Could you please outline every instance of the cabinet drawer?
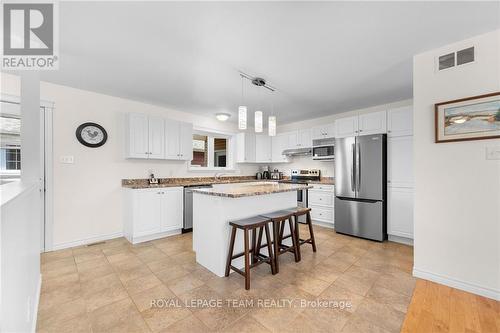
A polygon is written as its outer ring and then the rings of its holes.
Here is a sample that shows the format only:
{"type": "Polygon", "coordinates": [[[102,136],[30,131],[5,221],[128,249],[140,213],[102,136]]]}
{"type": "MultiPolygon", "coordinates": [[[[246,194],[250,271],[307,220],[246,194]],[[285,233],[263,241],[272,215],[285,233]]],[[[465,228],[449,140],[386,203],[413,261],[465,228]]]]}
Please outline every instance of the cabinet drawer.
{"type": "Polygon", "coordinates": [[[319,190],[324,191],[329,191],[334,192],[334,185],[315,184],[313,182],[313,189],[309,191],[319,190]]]}
{"type": "Polygon", "coordinates": [[[308,192],[309,196],[309,204],[312,205],[316,205],[333,206],[333,192],[319,191],[310,191],[308,192]]]}
{"type": "Polygon", "coordinates": [[[323,207],[311,206],[311,219],[313,220],[317,220],[334,223],[333,222],[334,217],[333,212],[333,208],[327,208],[323,207]]]}

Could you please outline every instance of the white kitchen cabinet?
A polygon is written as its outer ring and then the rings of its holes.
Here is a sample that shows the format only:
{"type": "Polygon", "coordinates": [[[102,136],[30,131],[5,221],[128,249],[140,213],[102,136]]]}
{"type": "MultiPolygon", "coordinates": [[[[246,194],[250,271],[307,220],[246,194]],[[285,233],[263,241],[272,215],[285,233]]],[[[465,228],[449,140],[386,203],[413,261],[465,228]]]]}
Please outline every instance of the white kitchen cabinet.
{"type": "Polygon", "coordinates": [[[165,156],[165,126],[163,118],[157,117],[152,117],[150,116],[148,120],[149,128],[149,136],[148,140],[149,146],[149,158],[159,159],[163,159],[165,156]]]}
{"type": "Polygon", "coordinates": [[[288,157],[282,154],[283,151],[289,148],[288,139],[288,134],[286,133],[282,133],[284,134],[279,134],[273,137],[272,136],[271,148],[272,152],[271,153],[272,157],[271,155],[272,162],[278,163],[283,162],[289,162],[289,161],[288,157]]]}
{"type": "Polygon", "coordinates": [[[388,110],[387,115],[387,132],[389,137],[413,135],[413,110],[412,106],[406,106],[402,107],[388,110]]]}
{"type": "Polygon", "coordinates": [[[236,137],[236,143],[237,147],[236,154],[236,161],[239,163],[251,163],[256,161],[256,135],[252,133],[248,133],[242,132],[244,133],[238,133],[236,137]]]}
{"type": "Polygon", "coordinates": [[[365,114],[359,115],[359,119],[358,122],[359,126],[358,130],[359,135],[364,135],[381,134],[386,133],[387,129],[387,115],[386,111],[380,111],[378,112],[373,112],[365,114]]]}
{"type": "Polygon", "coordinates": [[[191,161],[193,156],[192,147],[192,139],[193,131],[192,124],[168,119],[165,119],[165,153],[166,159],[179,160],[186,160],[191,161]]]}
{"type": "Polygon", "coordinates": [[[125,214],[124,233],[126,238],[133,244],[160,238],[167,236],[181,233],[183,224],[183,187],[170,187],[166,188],[132,189],[125,189],[125,214]]]}
{"type": "Polygon", "coordinates": [[[414,196],[413,189],[409,188],[388,188],[388,234],[393,236],[402,237],[409,239],[413,239],[413,206],[414,196]]]}
{"type": "Polygon", "coordinates": [[[312,133],[311,129],[304,129],[295,131],[285,133],[288,137],[288,148],[290,149],[301,148],[308,148],[312,147],[312,133]]]}
{"type": "Polygon", "coordinates": [[[264,134],[260,135],[256,135],[255,138],[255,161],[261,163],[268,163],[272,161],[272,137],[271,137],[267,135],[264,134]]]}
{"type": "Polygon", "coordinates": [[[333,227],[334,223],[334,185],[316,184],[312,184],[314,187],[308,190],[308,205],[311,209],[311,218],[313,221],[313,223],[321,225],[328,227],[333,227]]]}
{"type": "Polygon", "coordinates": [[[335,124],[333,123],[331,124],[323,125],[312,128],[312,138],[313,140],[320,139],[331,138],[335,137],[335,124]]]}
{"type": "Polygon", "coordinates": [[[127,115],[126,122],[126,157],[129,158],[156,159],[160,159],[164,158],[164,134],[165,136],[163,119],[156,117],[151,117],[143,114],[135,113],[131,113],[127,115]]]}
{"type": "Polygon", "coordinates": [[[358,135],[358,116],[352,116],[354,117],[349,117],[337,119],[335,122],[335,136],[336,138],[340,138],[356,136],[358,135]]]}
{"type": "Polygon", "coordinates": [[[413,187],[414,183],[413,176],[413,136],[403,136],[399,137],[389,137],[387,141],[387,178],[388,186],[395,187],[413,187]]]}

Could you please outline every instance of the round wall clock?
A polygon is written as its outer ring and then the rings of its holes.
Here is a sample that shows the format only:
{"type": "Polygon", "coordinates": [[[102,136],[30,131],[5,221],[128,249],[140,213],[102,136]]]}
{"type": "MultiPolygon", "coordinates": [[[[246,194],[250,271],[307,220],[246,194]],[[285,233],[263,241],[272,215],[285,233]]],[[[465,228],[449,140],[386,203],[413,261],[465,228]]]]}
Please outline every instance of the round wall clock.
{"type": "Polygon", "coordinates": [[[102,146],[106,142],[107,138],[107,133],[105,129],[100,125],[95,123],[88,122],[82,124],[77,128],[76,132],[76,136],[79,142],[85,146],[94,148],[102,146]]]}

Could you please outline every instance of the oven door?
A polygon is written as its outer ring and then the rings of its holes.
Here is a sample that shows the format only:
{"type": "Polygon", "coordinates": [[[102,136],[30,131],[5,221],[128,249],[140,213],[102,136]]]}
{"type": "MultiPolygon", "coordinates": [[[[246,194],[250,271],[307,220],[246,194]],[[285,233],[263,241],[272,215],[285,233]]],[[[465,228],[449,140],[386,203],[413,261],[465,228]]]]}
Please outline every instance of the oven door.
{"type": "MultiPolygon", "coordinates": [[[[308,194],[308,190],[306,189],[302,190],[297,191],[297,206],[305,208],[308,207],[308,198],[307,200],[308,194]]],[[[299,217],[299,222],[305,223],[305,215],[303,215],[299,217]]]]}

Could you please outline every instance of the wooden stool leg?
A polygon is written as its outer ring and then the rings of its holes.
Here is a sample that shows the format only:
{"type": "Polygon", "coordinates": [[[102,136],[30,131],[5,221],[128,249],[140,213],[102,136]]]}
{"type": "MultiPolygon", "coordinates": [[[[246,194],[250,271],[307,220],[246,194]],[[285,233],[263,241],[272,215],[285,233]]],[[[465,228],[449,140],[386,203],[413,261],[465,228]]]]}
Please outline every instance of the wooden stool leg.
{"type": "Polygon", "coordinates": [[[256,248],[257,242],[256,233],[256,229],[252,229],[251,232],[251,257],[250,255],[251,260],[251,264],[254,264],[256,261],[256,248]]]}
{"type": "Polygon", "coordinates": [[[225,276],[228,277],[230,272],[230,268],[232,260],[233,251],[234,247],[235,239],[237,229],[234,225],[232,228],[231,236],[230,240],[226,267],[225,276]]]}
{"type": "Polygon", "coordinates": [[[279,242],[278,243],[280,247],[282,244],[283,235],[284,233],[285,221],[281,221],[279,222],[280,224],[279,238],[279,242]]]}
{"type": "Polygon", "coordinates": [[[296,262],[300,261],[299,254],[298,250],[299,246],[296,241],[296,236],[295,229],[293,226],[292,220],[291,216],[288,220],[290,231],[291,233],[292,245],[294,249],[294,253],[295,261],[296,262]]]}
{"type": "Polygon", "coordinates": [[[248,231],[246,228],[244,231],[244,248],[245,276],[245,289],[248,290],[250,289],[250,267],[249,256],[250,252],[249,245],[249,238],[248,231]]]}
{"type": "Polygon", "coordinates": [[[299,261],[301,260],[301,256],[300,247],[301,246],[300,241],[300,233],[298,220],[298,216],[294,215],[294,220],[295,232],[297,248],[298,253],[299,261]]]}
{"type": "Polygon", "coordinates": [[[267,245],[268,253],[268,257],[270,258],[271,270],[271,271],[273,275],[276,274],[275,264],[275,260],[272,248],[271,241],[270,233],[269,229],[268,224],[265,224],[265,229],[267,245]]]}
{"type": "Polygon", "coordinates": [[[274,221],[273,222],[273,241],[274,249],[275,269],[275,273],[279,273],[279,250],[280,252],[278,241],[278,223],[280,222],[274,221]]]}
{"type": "Polygon", "coordinates": [[[260,253],[262,243],[263,231],[263,227],[262,225],[259,229],[259,231],[257,239],[256,250],[254,254],[257,259],[260,253]]]}
{"type": "Polygon", "coordinates": [[[316,245],[315,240],[312,223],[310,214],[311,213],[307,212],[306,219],[309,229],[311,241],[312,243],[313,252],[316,252],[316,245]]]}

